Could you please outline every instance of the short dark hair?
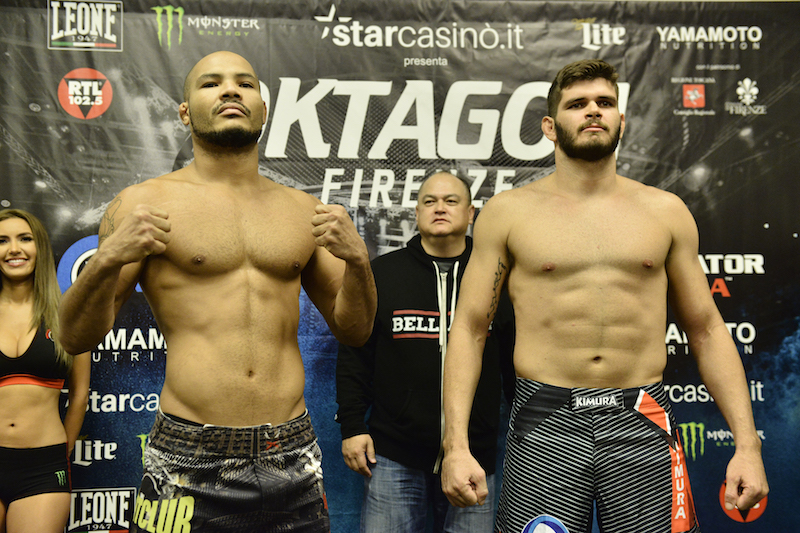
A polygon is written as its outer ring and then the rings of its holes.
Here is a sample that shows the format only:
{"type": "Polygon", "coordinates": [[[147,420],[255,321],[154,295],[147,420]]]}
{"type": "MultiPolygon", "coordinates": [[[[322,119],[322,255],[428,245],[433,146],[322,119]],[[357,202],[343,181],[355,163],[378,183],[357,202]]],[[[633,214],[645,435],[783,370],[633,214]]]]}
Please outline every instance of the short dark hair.
{"type": "Polygon", "coordinates": [[[547,99],[548,113],[549,117],[555,117],[561,100],[563,90],[575,83],[579,81],[589,81],[600,78],[607,79],[614,87],[618,98],[619,95],[619,88],[617,82],[619,76],[615,68],[607,62],[597,59],[586,59],[574,62],[567,65],[560,70],[556,76],[550,88],[547,99]]]}

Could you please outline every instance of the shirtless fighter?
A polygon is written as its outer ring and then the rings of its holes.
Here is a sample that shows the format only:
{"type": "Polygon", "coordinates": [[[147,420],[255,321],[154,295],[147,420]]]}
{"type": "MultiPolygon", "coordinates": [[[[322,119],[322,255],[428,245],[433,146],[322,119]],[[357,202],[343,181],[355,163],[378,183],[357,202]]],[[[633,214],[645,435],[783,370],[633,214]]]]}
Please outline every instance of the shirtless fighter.
{"type": "Polygon", "coordinates": [[[540,180],[496,196],[486,204],[475,226],[473,255],[465,273],[450,340],[444,383],[446,429],[442,487],[453,505],[481,504],[486,494],[485,475],[468,449],[467,423],[480,370],[483,343],[501,289],[506,282],[516,315],[515,371],[518,376],[508,435],[503,485],[495,530],[505,533],[531,531],[544,522],[554,531],[590,532],[593,502],[597,504],[599,525],[604,532],[656,533],[698,531],[682,449],[661,380],[666,363],[665,331],[668,299],[686,335],[701,375],[735,437],[736,450],[727,468],[726,506],[746,509],[758,502],[768,490],[744,372],[737,350],[715,305],[698,258],[698,231],[692,216],[678,196],[617,175],[614,152],[626,123],[618,108],[617,72],[604,61],[590,60],[570,64],[559,72],[548,95],[548,115],[542,121],[543,134],[555,144],[555,172],[540,180]]]}
{"type": "Polygon", "coordinates": [[[308,194],[278,184],[258,174],[257,140],[267,115],[254,69],[243,57],[229,52],[217,52],[202,58],[187,75],[179,118],[191,128],[195,161],[181,170],[126,188],[111,203],[101,223],[99,248],[66,294],[61,309],[65,348],[72,353],[93,349],[113,325],[120,307],[140,282],[169,348],[159,410],[145,453],[145,471],[134,517],[134,530],[149,530],[166,520],[185,520],[195,531],[329,531],[328,516],[323,490],[320,454],[304,401],[304,372],[297,341],[301,284],[339,341],[359,346],[369,338],[376,307],[376,293],[365,244],[342,206],[324,205],[308,194]]]}

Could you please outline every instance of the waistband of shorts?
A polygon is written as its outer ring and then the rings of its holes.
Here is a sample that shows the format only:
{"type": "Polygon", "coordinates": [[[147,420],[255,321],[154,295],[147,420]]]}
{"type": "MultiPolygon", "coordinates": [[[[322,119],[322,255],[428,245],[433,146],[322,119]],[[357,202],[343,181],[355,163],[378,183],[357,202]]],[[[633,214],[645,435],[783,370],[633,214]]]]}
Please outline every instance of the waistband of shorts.
{"type": "Polygon", "coordinates": [[[640,399],[641,393],[645,392],[664,408],[669,405],[663,382],[658,382],[631,388],[593,388],[583,387],[569,388],[559,387],[523,378],[518,377],[516,381],[516,389],[523,393],[515,395],[525,398],[519,400],[524,403],[535,394],[537,404],[558,408],[567,405],[574,411],[605,409],[634,409],[640,399]]]}
{"type": "Polygon", "coordinates": [[[308,411],[296,418],[283,423],[274,425],[270,424],[244,427],[235,427],[208,425],[189,425],[170,418],[159,409],[153,426],[149,435],[149,445],[168,452],[195,455],[199,452],[214,455],[223,455],[229,457],[252,457],[281,452],[315,442],[316,438],[308,411]]]}
{"type": "Polygon", "coordinates": [[[55,460],[63,460],[68,457],[67,446],[66,442],[58,444],[32,448],[18,448],[0,447],[0,462],[11,463],[11,464],[21,462],[26,464],[39,463],[46,463],[55,460]]]}

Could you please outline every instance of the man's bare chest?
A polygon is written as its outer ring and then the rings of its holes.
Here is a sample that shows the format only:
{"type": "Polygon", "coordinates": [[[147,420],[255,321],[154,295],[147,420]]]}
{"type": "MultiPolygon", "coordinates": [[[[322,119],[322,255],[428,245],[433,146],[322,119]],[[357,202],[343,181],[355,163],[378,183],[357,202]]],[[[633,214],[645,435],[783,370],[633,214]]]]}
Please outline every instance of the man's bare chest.
{"type": "Polygon", "coordinates": [[[592,209],[582,210],[571,206],[565,207],[555,205],[539,209],[516,219],[509,236],[509,250],[517,266],[533,273],[571,273],[596,268],[607,268],[632,272],[647,271],[652,272],[663,268],[671,243],[671,236],[667,227],[655,216],[644,208],[626,206],[619,208],[592,209]]]}
{"type": "Polygon", "coordinates": [[[286,278],[293,278],[299,275],[313,253],[315,248],[309,214],[293,205],[274,205],[242,202],[217,206],[203,206],[183,205],[170,214],[170,239],[164,258],[177,268],[190,274],[203,275],[221,274],[241,268],[253,268],[271,276],[286,278]]]}

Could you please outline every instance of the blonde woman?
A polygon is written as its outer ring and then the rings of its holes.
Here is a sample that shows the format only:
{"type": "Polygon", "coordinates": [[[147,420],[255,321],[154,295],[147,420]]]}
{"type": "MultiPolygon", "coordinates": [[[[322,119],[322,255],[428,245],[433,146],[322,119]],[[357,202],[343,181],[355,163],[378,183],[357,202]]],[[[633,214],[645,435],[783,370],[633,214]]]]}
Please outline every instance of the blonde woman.
{"type": "Polygon", "coordinates": [[[15,209],[0,210],[0,533],[59,533],[63,531],[69,512],[71,481],[69,458],[82,424],[88,399],[90,372],[90,356],[88,352],[73,357],[65,352],[58,342],[58,307],[60,296],[50,242],[42,223],[30,213],[15,209]],[[69,403],[64,420],[60,417],[59,398],[66,379],[69,385],[69,403]]]}

